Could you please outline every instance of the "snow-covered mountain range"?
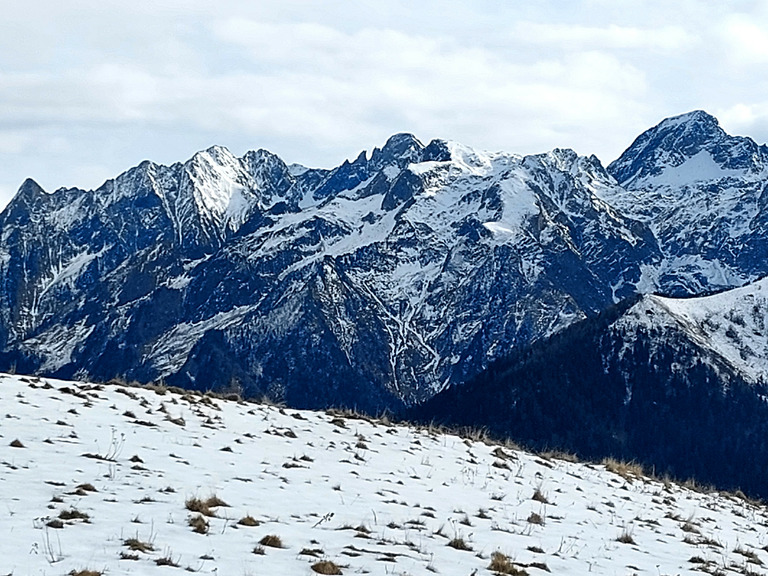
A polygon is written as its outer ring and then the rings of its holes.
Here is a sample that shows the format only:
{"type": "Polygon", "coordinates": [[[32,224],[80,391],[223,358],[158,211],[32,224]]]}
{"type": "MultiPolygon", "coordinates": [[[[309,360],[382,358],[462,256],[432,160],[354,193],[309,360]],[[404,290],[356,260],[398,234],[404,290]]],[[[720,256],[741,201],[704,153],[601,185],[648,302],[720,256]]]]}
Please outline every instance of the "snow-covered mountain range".
{"type": "Polygon", "coordinates": [[[0,216],[0,369],[104,380],[117,376],[144,381],[160,379],[186,387],[241,390],[249,396],[265,394],[303,408],[345,404],[371,410],[420,402],[453,385],[465,383],[499,357],[559,331],[637,293],[694,296],[743,285],[768,274],[764,195],[767,149],[746,138],[727,136],[709,114],[694,112],[664,121],[639,137],[623,155],[605,170],[599,160],[564,149],[531,156],[483,152],[439,139],[425,145],[409,134],[394,135],[385,145],[328,171],[289,165],[267,151],[250,152],[240,159],[219,146],[199,153],[186,162],[163,167],[147,161],[92,191],[65,188],[49,194],[29,180],[0,216]]]}
{"type": "Polygon", "coordinates": [[[192,573],[220,575],[409,574],[471,575],[622,574],[690,575],[703,574],[766,575],[766,509],[735,494],[702,491],[642,475],[638,467],[610,460],[598,465],[573,462],[565,455],[528,453],[510,445],[459,436],[432,428],[413,428],[347,413],[301,411],[156,387],[140,388],[0,375],[0,400],[5,414],[0,423],[0,573],[18,575],[70,574],[79,576],[192,573]]]}

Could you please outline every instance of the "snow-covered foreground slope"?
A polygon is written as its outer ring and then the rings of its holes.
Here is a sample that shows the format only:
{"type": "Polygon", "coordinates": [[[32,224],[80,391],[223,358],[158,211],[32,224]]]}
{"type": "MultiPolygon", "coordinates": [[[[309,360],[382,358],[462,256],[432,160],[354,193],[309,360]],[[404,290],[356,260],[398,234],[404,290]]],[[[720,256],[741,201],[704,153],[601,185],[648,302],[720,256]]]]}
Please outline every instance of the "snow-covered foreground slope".
{"type": "Polygon", "coordinates": [[[697,572],[765,574],[767,511],[731,496],[694,492],[675,485],[609,472],[604,466],[578,464],[440,433],[328,413],[299,411],[150,389],[98,386],[3,375],[0,390],[4,416],[0,422],[0,574],[61,575],[86,569],[107,574],[169,574],[185,570],[218,575],[309,574],[324,560],[344,574],[489,574],[494,552],[506,555],[508,573],[527,574],[692,574],[697,572]],[[213,506],[197,534],[188,522],[199,515],[186,509],[194,498],[205,500],[215,495],[228,505],[213,506]],[[267,535],[279,537],[282,548],[260,544],[267,535]],[[237,523],[246,516],[256,521],[250,526],[237,523]],[[463,542],[467,551],[449,546],[463,542]]]}

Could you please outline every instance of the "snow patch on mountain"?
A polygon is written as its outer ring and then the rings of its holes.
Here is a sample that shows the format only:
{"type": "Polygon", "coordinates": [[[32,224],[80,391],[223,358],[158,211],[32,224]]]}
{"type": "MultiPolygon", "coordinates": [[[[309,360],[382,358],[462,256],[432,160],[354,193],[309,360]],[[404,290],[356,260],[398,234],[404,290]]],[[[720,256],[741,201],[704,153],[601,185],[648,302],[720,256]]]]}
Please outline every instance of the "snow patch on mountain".
{"type": "Polygon", "coordinates": [[[641,325],[651,329],[668,329],[681,330],[703,349],[710,351],[728,362],[750,382],[763,382],[768,371],[768,322],[765,312],[768,308],[768,277],[748,285],[705,297],[691,298],[673,298],[651,295],[647,296],[632,308],[616,325],[621,326],[641,325]]]}

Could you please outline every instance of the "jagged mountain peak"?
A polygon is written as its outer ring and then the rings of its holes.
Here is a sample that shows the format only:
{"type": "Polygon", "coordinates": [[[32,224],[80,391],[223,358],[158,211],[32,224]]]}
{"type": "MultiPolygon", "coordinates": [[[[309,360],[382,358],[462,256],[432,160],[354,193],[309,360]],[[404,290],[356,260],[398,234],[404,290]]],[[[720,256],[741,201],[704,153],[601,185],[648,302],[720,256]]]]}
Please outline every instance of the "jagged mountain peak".
{"type": "Polygon", "coordinates": [[[383,153],[395,156],[400,157],[414,150],[421,150],[425,147],[417,137],[410,133],[397,133],[389,138],[382,149],[383,153]]]}
{"type": "Polygon", "coordinates": [[[375,148],[371,155],[370,161],[372,165],[378,169],[382,168],[388,165],[396,165],[402,168],[406,166],[410,163],[417,163],[422,161],[424,146],[422,142],[412,134],[408,133],[397,133],[389,138],[381,149],[375,148]]]}
{"type": "Polygon", "coordinates": [[[196,152],[188,162],[190,164],[203,161],[219,163],[228,162],[236,158],[234,154],[226,147],[218,145],[214,145],[203,150],[196,152]]]}
{"type": "Polygon", "coordinates": [[[35,180],[31,178],[27,178],[22,184],[18,192],[20,194],[25,194],[29,195],[36,194],[42,194],[46,192],[35,180]]]}
{"type": "Polygon", "coordinates": [[[704,111],[698,110],[662,120],[659,124],[640,135],[622,155],[608,166],[608,171],[622,185],[633,187],[641,186],[650,179],[657,179],[670,171],[685,166],[698,173],[700,178],[718,178],[717,171],[730,171],[737,170],[755,173],[762,171],[766,165],[766,150],[749,138],[729,135],[721,128],[717,119],[704,111]]]}
{"type": "Polygon", "coordinates": [[[679,127],[687,131],[693,131],[708,132],[714,135],[726,133],[720,127],[717,118],[703,110],[694,110],[689,112],[667,118],[661,121],[656,128],[663,129],[675,128],[679,127]]]}

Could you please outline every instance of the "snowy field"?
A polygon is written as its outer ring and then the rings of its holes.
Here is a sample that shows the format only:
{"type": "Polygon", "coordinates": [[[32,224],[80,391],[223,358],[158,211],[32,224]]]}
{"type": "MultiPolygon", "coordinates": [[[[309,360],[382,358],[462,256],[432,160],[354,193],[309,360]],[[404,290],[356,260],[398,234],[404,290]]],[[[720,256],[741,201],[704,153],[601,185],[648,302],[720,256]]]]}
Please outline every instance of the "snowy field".
{"type": "Polygon", "coordinates": [[[308,412],[155,389],[77,383],[0,375],[0,575],[180,574],[184,571],[223,576],[340,574],[480,576],[484,574],[595,575],[767,574],[768,516],[765,509],[731,495],[696,492],[671,483],[634,476],[632,467],[581,464],[433,431],[356,418],[348,414],[308,412]]]}

